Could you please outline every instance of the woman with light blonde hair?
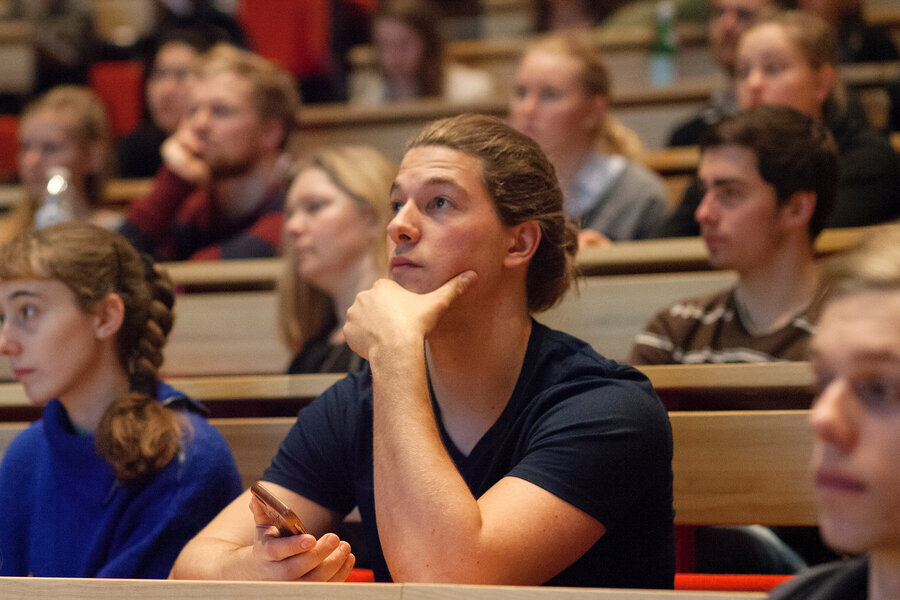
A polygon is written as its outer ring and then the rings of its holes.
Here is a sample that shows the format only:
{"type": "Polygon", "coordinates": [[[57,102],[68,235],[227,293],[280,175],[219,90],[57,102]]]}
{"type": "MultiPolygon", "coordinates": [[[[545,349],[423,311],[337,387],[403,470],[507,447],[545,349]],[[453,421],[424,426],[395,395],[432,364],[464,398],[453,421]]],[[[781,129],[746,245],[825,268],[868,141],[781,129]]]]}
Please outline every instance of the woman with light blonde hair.
{"type": "Polygon", "coordinates": [[[279,282],[281,332],[288,346],[296,355],[288,369],[289,373],[357,371],[364,362],[346,346],[342,332],[346,312],[358,292],[368,289],[376,279],[384,276],[386,267],[385,229],[390,217],[389,194],[396,167],[373,148],[362,146],[346,146],[319,150],[302,160],[287,195],[284,225],[285,270],[279,282]]]}
{"type": "Polygon", "coordinates": [[[74,219],[87,221],[111,230],[116,228],[122,218],[118,213],[102,206],[104,187],[109,171],[109,159],[111,148],[109,118],[104,105],[92,90],[84,86],[65,85],[55,87],[25,107],[20,121],[18,162],[19,174],[25,195],[9,215],[0,224],[0,242],[6,242],[23,230],[33,227],[35,214],[43,201],[50,173],[53,168],[64,168],[68,173],[69,196],[74,219]]]}
{"type": "Polygon", "coordinates": [[[572,33],[553,35],[538,41],[527,49],[519,64],[513,96],[510,102],[510,115],[513,126],[537,141],[554,166],[565,196],[565,211],[582,231],[579,236],[581,244],[596,245],[613,241],[655,237],[669,210],[666,189],[661,178],[638,163],[643,148],[637,136],[609,114],[610,78],[604,61],[587,38],[572,33]]]}

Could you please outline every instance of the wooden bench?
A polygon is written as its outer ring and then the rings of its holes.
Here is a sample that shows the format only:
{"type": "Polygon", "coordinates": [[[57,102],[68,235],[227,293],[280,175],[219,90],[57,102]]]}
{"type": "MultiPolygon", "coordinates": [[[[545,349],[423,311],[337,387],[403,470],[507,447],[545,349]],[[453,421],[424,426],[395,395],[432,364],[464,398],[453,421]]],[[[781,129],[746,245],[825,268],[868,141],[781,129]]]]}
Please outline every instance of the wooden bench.
{"type": "MultiPolygon", "coordinates": [[[[676,524],[724,524],[813,525],[817,522],[810,477],[807,472],[812,446],[812,433],[807,423],[808,411],[710,411],[670,412],[674,444],[673,470],[676,524]]],[[[294,421],[292,417],[212,419],[230,445],[246,488],[262,475],[294,421]]],[[[14,436],[27,427],[27,422],[0,423],[0,454],[4,451],[14,436]]]]}
{"type": "Polygon", "coordinates": [[[766,598],[765,594],[757,592],[719,592],[620,590],[596,588],[559,588],[430,584],[246,582],[230,581],[117,580],[111,579],[36,578],[0,578],[5,600],[33,600],[37,598],[64,598],[74,600],[120,600],[124,598],[175,598],[190,599],[213,598],[221,600],[244,600],[250,598],[266,598],[272,600],[392,600],[634,600],[746,600],[766,598]]]}
{"type": "MultiPolygon", "coordinates": [[[[748,410],[805,409],[809,407],[814,394],[814,381],[811,369],[808,362],[781,362],[758,364],[694,365],[665,365],[643,366],[639,368],[650,380],[665,405],[678,410],[748,410]]],[[[278,375],[248,375],[168,377],[166,381],[189,396],[205,404],[213,417],[224,418],[261,417],[294,417],[299,410],[344,376],[340,374],[278,375]]],[[[30,404],[20,383],[0,383],[0,422],[29,421],[39,418],[42,409],[30,404]]]]}

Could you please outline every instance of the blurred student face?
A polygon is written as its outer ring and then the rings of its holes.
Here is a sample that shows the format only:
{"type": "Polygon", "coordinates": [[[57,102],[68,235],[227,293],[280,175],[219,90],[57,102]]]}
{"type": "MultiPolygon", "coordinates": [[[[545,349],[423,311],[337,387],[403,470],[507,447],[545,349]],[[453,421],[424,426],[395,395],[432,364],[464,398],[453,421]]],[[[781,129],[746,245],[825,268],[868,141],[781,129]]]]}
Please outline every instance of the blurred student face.
{"type": "Polygon", "coordinates": [[[480,159],[452,149],[436,146],[424,146],[410,149],[403,158],[391,192],[391,201],[395,214],[388,227],[388,250],[390,261],[390,277],[405,288],[417,293],[428,293],[460,273],[470,269],[478,273],[478,281],[466,296],[466,300],[477,297],[478,292],[499,281],[507,252],[513,240],[512,228],[502,225],[493,202],[482,181],[482,167],[480,159]]]}
{"type": "Polygon", "coordinates": [[[897,554],[900,550],[900,394],[900,290],[858,292],[831,301],[822,314],[812,344],[812,363],[820,389],[809,416],[815,435],[812,465],[821,531],[825,540],[836,549],[851,553],[875,551],[897,554]]]}
{"type": "Polygon", "coordinates": [[[378,237],[383,234],[374,211],[369,205],[353,198],[337,187],[323,170],[313,167],[304,169],[295,179],[286,198],[285,231],[291,244],[298,274],[305,281],[327,293],[334,294],[351,271],[358,266],[365,257],[370,255],[378,237]]]}
{"type": "Polygon", "coordinates": [[[222,72],[198,79],[191,87],[190,98],[185,122],[196,138],[199,156],[209,165],[213,176],[238,176],[249,172],[255,165],[260,156],[277,148],[279,139],[270,132],[275,123],[261,121],[251,94],[251,83],[245,78],[232,72],[222,72]]]}
{"type": "Polygon", "coordinates": [[[169,133],[174,132],[186,110],[189,100],[190,82],[193,73],[199,62],[199,53],[190,45],[180,42],[171,42],[164,45],[157,54],[147,81],[146,90],[147,102],[151,117],[156,125],[169,133]]]}
{"type": "Polygon", "coordinates": [[[412,27],[394,18],[383,17],[376,20],[373,27],[373,42],[377,60],[388,80],[408,84],[417,83],[425,51],[425,42],[417,31],[412,27]]]}
{"type": "Polygon", "coordinates": [[[755,152],[745,147],[728,145],[706,149],[701,156],[698,173],[704,188],[704,195],[694,215],[708,249],[711,264],[718,269],[734,269],[741,273],[749,273],[754,269],[767,265],[781,245],[781,223],[783,208],[777,204],[776,190],[759,174],[755,152]]]}
{"type": "Polygon", "coordinates": [[[9,358],[14,375],[23,385],[29,400],[36,405],[43,405],[55,398],[68,398],[93,379],[97,369],[100,344],[96,334],[97,316],[82,311],[77,305],[74,293],[59,280],[14,280],[0,283],[0,313],[3,317],[0,332],[0,354],[9,358]]]}
{"type": "Polygon", "coordinates": [[[780,24],[768,23],[749,30],[741,39],[738,51],[737,75],[739,105],[743,108],[774,104],[790,106],[817,119],[822,119],[822,106],[834,84],[834,67],[828,64],[815,69],[780,24]]]}
{"type": "Polygon", "coordinates": [[[38,199],[43,197],[48,179],[47,170],[52,167],[66,167],[70,172],[71,178],[70,184],[83,192],[88,174],[98,171],[98,165],[100,148],[90,148],[79,142],[72,133],[72,125],[63,115],[47,110],[39,110],[24,118],[20,125],[18,162],[20,179],[29,197],[38,199]]]}
{"type": "Polygon", "coordinates": [[[564,154],[574,146],[590,145],[605,114],[606,106],[605,97],[587,95],[584,88],[582,63],[576,58],[558,53],[541,50],[532,50],[525,55],[517,71],[515,88],[509,107],[512,124],[516,129],[534,139],[551,160],[564,154]]]}
{"type": "Polygon", "coordinates": [[[714,58],[721,67],[729,73],[734,74],[738,42],[743,33],[760,13],[765,8],[770,4],[769,0],[712,0],[712,13],[709,23],[709,31],[710,45],[714,58]]]}

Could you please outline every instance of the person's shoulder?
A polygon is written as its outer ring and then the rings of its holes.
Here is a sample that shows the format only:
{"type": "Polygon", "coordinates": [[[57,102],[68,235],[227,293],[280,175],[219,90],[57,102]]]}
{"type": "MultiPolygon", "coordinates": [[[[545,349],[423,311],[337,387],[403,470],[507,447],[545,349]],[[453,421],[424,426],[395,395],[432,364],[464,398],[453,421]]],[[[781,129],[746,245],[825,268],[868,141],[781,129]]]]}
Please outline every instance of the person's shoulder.
{"type": "Polygon", "coordinates": [[[372,378],[369,364],[365,363],[359,371],[347,375],[330,386],[307,407],[325,411],[335,415],[343,414],[345,419],[354,419],[371,410],[372,402],[372,378]]]}
{"type": "Polygon", "coordinates": [[[547,385],[585,380],[602,380],[606,382],[618,381],[627,386],[634,384],[640,387],[649,386],[649,381],[644,374],[635,368],[605,357],[596,352],[588,343],[570,334],[550,328],[535,321],[535,335],[539,336],[539,348],[536,353],[535,363],[529,367],[540,372],[547,385]]]}
{"type": "Polygon", "coordinates": [[[630,178],[632,183],[644,189],[653,191],[653,197],[659,200],[666,201],[667,191],[664,181],[660,175],[643,164],[635,160],[627,159],[625,174],[630,178]]]}
{"type": "Polygon", "coordinates": [[[3,463],[5,467],[10,467],[15,464],[28,465],[30,466],[35,464],[36,457],[39,453],[45,439],[44,426],[44,421],[41,419],[31,424],[12,439],[2,455],[3,463]]]}
{"type": "Polygon", "coordinates": [[[708,128],[709,123],[704,113],[700,113],[677,125],[670,134],[667,145],[670,147],[693,146],[698,145],[703,132],[708,128]]]}
{"type": "Polygon", "coordinates": [[[868,562],[866,556],[836,561],[817,566],[804,571],[794,578],[776,588],[770,595],[770,600],[852,600],[856,598],[864,600],[867,594],[868,562]]]}

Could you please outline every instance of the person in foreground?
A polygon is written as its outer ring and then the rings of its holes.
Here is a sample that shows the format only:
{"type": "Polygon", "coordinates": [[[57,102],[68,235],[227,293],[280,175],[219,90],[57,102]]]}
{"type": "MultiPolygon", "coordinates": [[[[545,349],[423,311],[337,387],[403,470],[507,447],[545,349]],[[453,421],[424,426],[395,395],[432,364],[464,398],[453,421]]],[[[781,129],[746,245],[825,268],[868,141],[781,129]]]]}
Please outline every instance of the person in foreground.
{"type": "MultiPolygon", "coordinates": [[[[530,315],[554,305],[571,285],[577,232],[563,218],[562,195],[551,166],[534,141],[495,118],[466,114],[430,124],[411,142],[390,192],[395,215],[388,227],[389,276],[359,295],[349,310],[344,330],[348,345],[369,361],[369,367],[339,382],[301,412],[263,479],[293,508],[316,535],[332,530],[354,506],[359,506],[376,580],[665,588],[673,586],[674,566],[671,427],[661,403],[642,373],[598,356],[586,343],[536,323],[530,315]]],[[[172,576],[187,578],[262,577],[344,579],[352,561],[334,536],[275,539],[263,516],[245,493],[190,542],[177,560],[172,576]]]]}
{"type": "Polygon", "coordinates": [[[900,224],[895,224],[864,239],[857,248],[831,260],[824,269],[823,284],[829,295],[812,344],[812,363],[819,389],[809,417],[815,435],[811,468],[814,477],[820,527],[826,542],[841,552],[857,556],[814,568],[773,591],[772,599],[792,599],[888,600],[900,597],[900,393],[900,224]]]}
{"type": "Polygon", "coordinates": [[[172,324],[173,288],[167,276],[141,257],[121,236],[90,224],[72,223],[24,233],[0,249],[0,353],[8,358],[31,403],[44,406],[42,418],[16,437],[5,452],[0,469],[0,576],[24,576],[165,578],[182,546],[240,491],[240,479],[226,441],[199,413],[202,407],[157,379],[164,343],[172,324]]]}

